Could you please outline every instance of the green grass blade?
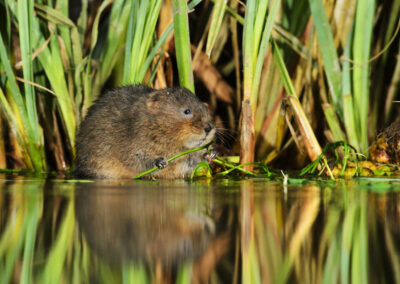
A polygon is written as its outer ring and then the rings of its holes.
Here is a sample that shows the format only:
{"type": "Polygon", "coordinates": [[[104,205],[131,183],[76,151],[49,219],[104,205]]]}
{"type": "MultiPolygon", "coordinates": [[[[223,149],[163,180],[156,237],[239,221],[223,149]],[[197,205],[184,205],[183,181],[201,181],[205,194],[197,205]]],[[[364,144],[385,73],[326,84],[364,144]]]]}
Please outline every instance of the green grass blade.
{"type": "MultiPolygon", "coordinates": [[[[44,166],[43,162],[44,158],[43,148],[41,132],[37,119],[35,96],[33,86],[26,84],[24,85],[25,89],[31,94],[26,95],[26,102],[23,98],[19,88],[8,57],[3,39],[3,38],[0,34],[0,60],[7,76],[9,86],[11,91],[10,96],[17,107],[19,114],[14,116],[12,113],[12,108],[8,106],[8,112],[5,104],[7,116],[15,118],[11,121],[18,130],[17,136],[20,144],[29,154],[25,156],[25,161],[28,168],[34,168],[38,170],[43,170],[44,166]],[[18,121],[17,117],[21,117],[22,124],[18,121]],[[37,125],[35,121],[30,119],[30,116],[37,120],[37,125]],[[27,109],[27,105],[29,102],[29,112],[27,109]],[[36,129],[38,133],[34,133],[36,129]]],[[[32,76],[33,78],[32,64],[30,54],[30,44],[27,39],[24,39],[24,49],[23,57],[25,61],[23,68],[24,68],[24,77],[29,78],[33,81],[32,76]]],[[[18,7],[18,13],[24,14],[28,8],[21,6],[28,3],[20,3],[18,7]]],[[[26,20],[25,27],[25,32],[29,33],[29,24],[26,20]]],[[[6,99],[3,94],[3,98],[4,102],[6,99]]]]}
{"type": "Polygon", "coordinates": [[[358,140],[354,116],[354,112],[353,97],[351,94],[348,94],[344,95],[344,120],[346,132],[348,140],[348,143],[357,149],[357,151],[360,151],[359,144],[359,140],[358,140]]]}
{"type": "MultiPolygon", "coordinates": [[[[342,83],[343,108],[344,110],[344,121],[346,133],[348,140],[349,144],[356,148],[360,152],[360,145],[358,136],[358,132],[356,128],[356,122],[355,118],[353,101],[351,81],[351,68],[349,60],[344,60],[343,64],[342,83]]],[[[346,45],[343,54],[345,58],[351,58],[351,48],[353,40],[353,26],[348,35],[346,45]]]]}
{"type": "MultiPolygon", "coordinates": [[[[149,53],[146,59],[141,66],[137,78],[138,76],[138,81],[143,81],[144,77],[152,62],[157,53],[164,44],[166,40],[173,30],[173,23],[171,23],[167,28],[149,53]]],[[[192,1],[187,5],[190,10],[196,8],[194,7],[202,1],[200,0],[195,0],[197,1],[192,1]]]]}
{"type": "MultiPolygon", "coordinates": [[[[73,57],[72,52],[72,46],[69,27],[65,26],[59,26],[59,30],[60,36],[63,40],[66,50],[69,59],[73,57]]],[[[62,16],[68,19],[69,1],[67,0],[59,0],[56,2],[56,6],[53,13],[56,12],[60,13],[62,16]]]]}
{"type": "MultiPolygon", "coordinates": [[[[263,31],[261,43],[257,57],[257,60],[254,73],[254,79],[252,87],[251,96],[251,101],[255,105],[257,101],[257,97],[259,90],[260,80],[262,69],[264,62],[268,46],[272,28],[278,13],[280,5],[281,0],[273,1],[271,9],[269,14],[263,31]]],[[[259,20],[259,18],[264,17],[264,14],[257,13],[257,16],[255,30],[256,36],[258,37],[257,33],[258,33],[257,29],[259,20]]],[[[263,4],[260,4],[259,11],[264,9],[263,4]]]]}
{"type": "Polygon", "coordinates": [[[35,4],[38,14],[42,15],[44,19],[57,25],[60,31],[60,35],[63,40],[67,52],[68,58],[73,58],[74,66],[78,66],[82,60],[82,52],[80,40],[80,36],[77,28],[74,23],[68,17],[68,3],[64,0],[57,4],[61,5],[63,13],[48,6],[39,4],[35,4]]]}
{"type": "MultiPolygon", "coordinates": [[[[68,17],[58,10],[54,9],[49,6],[43,5],[44,4],[35,3],[34,6],[38,15],[39,15],[44,19],[57,25],[61,26],[61,28],[67,27],[70,28],[75,26],[75,25],[68,17]]],[[[67,38],[69,33],[67,29],[64,33],[67,38]]],[[[71,49],[68,54],[70,58],[72,55],[71,49]]],[[[65,38],[62,35],[63,39],[65,38]]],[[[68,45],[70,46],[70,42],[68,45]]],[[[61,31],[60,34],[61,36],[61,31]]]]}
{"type": "Polygon", "coordinates": [[[100,6],[98,10],[98,12],[93,23],[92,33],[91,42],[91,46],[90,51],[91,53],[94,49],[96,45],[98,38],[99,27],[100,17],[101,16],[103,11],[112,3],[112,0],[106,0],[108,1],[104,1],[100,6]]]}
{"type": "Polygon", "coordinates": [[[287,94],[296,96],[297,97],[296,91],[295,90],[291,79],[279,50],[279,49],[275,41],[276,40],[272,40],[272,50],[274,57],[276,65],[277,63],[278,68],[281,73],[285,89],[286,89],[287,94]]]}
{"type": "Polygon", "coordinates": [[[341,94],[341,70],[339,60],[334,42],[332,33],[325,9],[323,0],[309,0],[309,2],[313,19],[314,25],[316,29],[318,42],[320,47],[320,51],[322,56],[329,87],[329,93],[336,111],[339,115],[340,119],[343,119],[343,110],[341,94]]]}
{"type": "Polygon", "coordinates": [[[174,28],[175,38],[175,46],[178,69],[180,85],[187,88],[194,93],[194,81],[192,69],[192,58],[191,53],[189,33],[188,20],[188,14],[187,4],[186,0],[173,0],[174,28]]]}
{"type": "Polygon", "coordinates": [[[84,30],[85,32],[87,27],[88,9],[88,1],[82,1],[81,13],[77,21],[77,26],[79,31],[81,31],[80,34],[80,42],[84,42],[84,39],[85,35],[84,30]]]}
{"type": "MultiPolygon", "coordinates": [[[[93,83],[92,76],[93,72],[92,67],[92,57],[94,49],[97,43],[99,30],[99,25],[101,16],[108,6],[112,4],[113,0],[105,0],[100,6],[94,20],[92,29],[91,44],[89,54],[85,59],[87,60],[88,64],[86,64],[85,73],[84,71],[82,76],[83,86],[83,100],[82,111],[84,114],[89,107],[90,107],[95,96],[99,93],[101,88],[106,80],[107,79],[100,74],[100,79],[95,78],[93,83]]],[[[102,68],[109,68],[111,73],[111,66],[102,64],[102,68]]],[[[120,37],[122,41],[124,37],[120,37]]],[[[99,73],[104,75],[104,72],[99,73]]],[[[108,33],[113,32],[109,30],[108,33]]],[[[129,5],[127,11],[129,11],[129,5]]],[[[119,41],[113,41],[114,43],[119,41]]]]}
{"type": "Polygon", "coordinates": [[[9,60],[6,50],[7,50],[4,43],[2,35],[0,33],[0,59],[2,66],[5,70],[10,87],[12,92],[11,93],[14,100],[18,107],[22,117],[26,117],[25,114],[26,111],[22,96],[19,88],[9,60]]]}
{"type": "MultiPolygon", "coordinates": [[[[100,85],[104,84],[111,74],[117,58],[119,54],[118,49],[121,48],[125,39],[124,33],[128,26],[128,27],[133,25],[128,23],[131,10],[130,5],[135,5],[136,2],[127,3],[123,0],[117,0],[113,2],[110,18],[110,26],[107,35],[107,40],[105,44],[102,58],[101,62],[102,62],[101,66],[100,85]]],[[[132,32],[127,32],[126,37],[132,36],[132,32]]],[[[130,40],[128,45],[128,40],[126,46],[131,46],[133,42],[130,40]]],[[[124,64],[124,68],[130,65],[124,64]]],[[[124,70],[123,74],[128,73],[124,70]]],[[[126,54],[124,59],[127,59],[126,54]]],[[[125,50],[129,50],[126,47],[125,50]]]]}
{"type": "MultiPolygon", "coordinates": [[[[137,71],[140,64],[137,62],[141,55],[140,52],[140,48],[143,43],[144,31],[146,17],[148,13],[149,5],[149,1],[141,1],[138,9],[132,6],[132,12],[134,15],[134,19],[132,29],[134,29],[134,34],[132,44],[130,51],[130,60],[129,64],[128,75],[129,81],[123,83],[125,84],[130,84],[137,83],[136,78],[137,71]]],[[[129,48],[129,46],[126,47],[129,48]]]]}
{"type": "Polygon", "coordinates": [[[126,46],[124,62],[123,79],[123,84],[128,84],[141,83],[143,80],[148,69],[149,65],[144,70],[143,66],[146,61],[151,44],[152,43],[156,25],[162,2],[161,0],[155,0],[151,1],[142,1],[139,6],[135,1],[130,11],[128,28],[126,40],[126,46]]]}
{"type": "MultiPolygon", "coordinates": [[[[33,82],[32,49],[31,39],[32,31],[33,5],[33,0],[28,0],[26,1],[18,1],[19,36],[23,69],[23,76],[26,81],[33,82]]],[[[28,139],[32,140],[32,142],[39,147],[42,145],[40,134],[41,134],[36,107],[36,96],[34,88],[31,84],[24,84],[24,85],[26,107],[29,124],[30,127],[27,128],[27,133],[28,139]]],[[[41,160],[33,162],[39,166],[41,164],[41,160]]]]}
{"type": "MultiPolygon", "coordinates": [[[[64,68],[61,57],[60,48],[57,36],[54,35],[50,40],[50,43],[41,52],[38,56],[39,61],[43,68],[52,88],[56,94],[57,101],[64,126],[65,127],[71,149],[74,149],[75,134],[76,126],[75,111],[73,98],[70,95],[66,81],[64,68]]],[[[34,25],[33,32],[36,48],[42,45],[45,41],[39,25],[38,19],[34,19],[34,25]]]]}
{"type": "Polygon", "coordinates": [[[123,82],[122,82],[124,85],[129,83],[130,79],[130,70],[131,52],[132,54],[131,49],[133,42],[134,34],[133,29],[135,22],[135,12],[137,8],[137,2],[133,2],[131,7],[130,10],[129,17],[128,28],[125,45],[125,54],[124,58],[123,75],[123,82]]]}
{"type": "MultiPolygon", "coordinates": [[[[34,167],[32,163],[32,159],[29,154],[31,152],[29,148],[30,147],[29,142],[27,145],[26,141],[26,137],[25,135],[23,123],[16,118],[20,115],[15,115],[12,109],[13,109],[9,102],[8,102],[6,97],[2,89],[0,88],[0,104],[7,118],[11,124],[14,128],[16,133],[16,138],[19,144],[22,148],[24,152],[24,160],[27,168],[29,169],[33,169],[34,167]]],[[[8,92],[11,93],[13,92],[8,92]]]]}
{"type": "MultiPolygon", "coordinates": [[[[254,23],[253,34],[253,50],[252,52],[257,55],[259,54],[261,38],[263,33],[265,29],[265,24],[264,24],[266,19],[268,4],[271,1],[265,0],[267,1],[261,1],[256,4],[254,23]]],[[[253,67],[256,65],[257,57],[256,55],[255,57],[253,57],[254,61],[253,63],[253,67]]],[[[268,18],[270,18],[270,15],[268,15],[268,18]]]]}
{"type": "Polygon", "coordinates": [[[331,104],[325,104],[327,105],[323,105],[323,108],[324,114],[330,129],[331,130],[334,141],[344,141],[345,139],[344,135],[341,129],[339,121],[334,109],[331,104]]]}
{"type": "Polygon", "coordinates": [[[5,32],[4,30],[6,37],[6,41],[9,42],[10,42],[11,36],[11,28],[10,9],[8,5],[4,4],[5,14],[5,25],[6,23],[5,32]]]}
{"type": "Polygon", "coordinates": [[[208,35],[206,47],[206,54],[210,57],[214,45],[221,27],[222,21],[225,13],[226,3],[227,5],[227,0],[219,0],[221,1],[216,1],[212,11],[211,21],[210,25],[210,29],[208,35]]]}
{"type": "MultiPolygon", "coordinates": [[[[155,29],[160,11],[162,2],[162,0],[153,0],[152,2],[151,0],[151,5],[149,8],[144,28],[143,33],[142,43],[141,43],[139,51],[140,59],[140,63],[139,67],[143,64],[142,63],[145,59],[151,44],[154,38],[153,36],[155,33],[155,29]]],[[[137,73],[140,69],[141,68],[138,68],[137,73]]]]}
{"type": "Polygon", "coordinates": [[[360,147],[361,152],[365,154],[368,150],[368,130],[369,126],[368,122],[369,106],[369,69],[370,65],[368,61],[370,56],[371,43],[372,37],[374,19],[375,5],[375,0],[364,0],[357,2],[353,47],[354,67],[353,73],[354,105],[356,108],[354,112],[358,123],[359,135],[361,144],[360,147]]]}
{"type": "Polygon", "coordinates": [[[155,56],[161,47],[165,42],[167,38],[171,33],[173,30],[173,26],[172,24],[168,26],[168,27],[164,32],[163,34],[154,46],[147,57],[145,61],[142,65],[140,69],[138,74],[138,78],[142,81],[155,56]]]}

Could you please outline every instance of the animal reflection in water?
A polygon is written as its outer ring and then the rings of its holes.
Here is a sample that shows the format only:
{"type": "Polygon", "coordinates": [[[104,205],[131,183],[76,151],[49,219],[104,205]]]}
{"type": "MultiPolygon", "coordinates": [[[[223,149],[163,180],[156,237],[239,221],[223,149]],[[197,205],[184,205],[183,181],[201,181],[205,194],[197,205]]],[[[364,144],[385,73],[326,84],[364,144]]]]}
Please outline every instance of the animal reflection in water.
{"type": "Polygon", "coordinates": [[[108,262],[116,265],[131,261],[142,263],[160,263],[165,267],[174,266],[186,260],[193,259],[201,255],[205,250],[209,242],[215,234],[215,226],[211,219],[204,214],[192,211],[187,201],[179,197],[168,197],[160,190],[151,195],[148,188],[123,190],[116,188],[99,190],[85,189],[76,192],[76,216],[80,230],[83,234],[91,250],[108,262]]]}

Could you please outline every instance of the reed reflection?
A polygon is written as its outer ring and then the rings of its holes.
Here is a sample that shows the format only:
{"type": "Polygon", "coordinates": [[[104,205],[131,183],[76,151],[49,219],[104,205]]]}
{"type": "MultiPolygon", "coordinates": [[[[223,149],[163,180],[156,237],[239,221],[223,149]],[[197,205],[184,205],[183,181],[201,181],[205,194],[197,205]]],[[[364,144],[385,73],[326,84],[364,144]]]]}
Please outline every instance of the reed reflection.
{"type": "Polygon", "coordinates": [[[125,184],[83,183],[73,184],[65,181],[22,179],[0,180],[0,282],[57,283],[61,281],[80,283],[189,283],[293,283],[350,283],[391,283],[400,282],[399,238],[400,194],[394,190],[383,194],[363,189],[358,183],[325,184],[301,186],[253,180],[245,180],[235,183],[194,184],[186,183],[145,183],[133,182],[125,184]]]}

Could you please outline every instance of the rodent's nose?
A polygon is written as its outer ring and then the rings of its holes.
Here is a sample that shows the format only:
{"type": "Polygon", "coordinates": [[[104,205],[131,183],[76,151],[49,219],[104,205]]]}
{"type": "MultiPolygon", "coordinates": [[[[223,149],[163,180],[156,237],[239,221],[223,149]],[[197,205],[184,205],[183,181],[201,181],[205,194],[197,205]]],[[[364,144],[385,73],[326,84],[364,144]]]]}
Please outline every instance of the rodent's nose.
{"type": "Polygon", "coordinates": [[[207,134],[212,130],[212,126],[209,124],[207,124],[207,125],[204,129],[207,134]]]}

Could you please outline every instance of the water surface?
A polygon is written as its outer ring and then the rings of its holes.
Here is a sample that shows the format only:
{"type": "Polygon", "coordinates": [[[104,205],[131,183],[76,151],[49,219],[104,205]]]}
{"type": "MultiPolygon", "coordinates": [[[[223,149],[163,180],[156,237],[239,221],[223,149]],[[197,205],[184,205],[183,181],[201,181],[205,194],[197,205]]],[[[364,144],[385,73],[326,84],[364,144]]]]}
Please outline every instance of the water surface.
{"type": "Polygon", "coordinates": [[[168,182],[164,181],[103,181],[79,183],[60,179],[42,179],[1,175],[0,181],[0,283],[203,283],[322,283],[391,283],[400,281],[400,180],[361,179],[335,182],[323,181],[284,185],[282,181],[270,181],[258,179],[236,181],[226,180],[189,182],[183,181],[168,182]]]}

